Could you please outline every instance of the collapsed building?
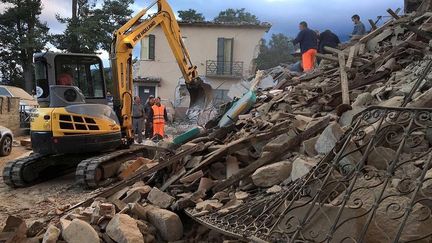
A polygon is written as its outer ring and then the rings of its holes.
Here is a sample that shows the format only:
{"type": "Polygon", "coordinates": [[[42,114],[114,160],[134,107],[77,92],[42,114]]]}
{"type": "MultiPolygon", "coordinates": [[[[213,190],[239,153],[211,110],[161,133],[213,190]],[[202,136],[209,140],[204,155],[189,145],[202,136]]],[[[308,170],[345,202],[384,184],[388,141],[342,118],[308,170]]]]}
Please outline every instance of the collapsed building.
{"type": "Polygon", "coordinates": [[[359,40],[339,49],[326,48],[332,54],[318,55],[321,60],[319,68],[311,73],[303,74],[291,71],[286,64],[264,71],[260,78],[256,77],[253,82],[265,81],[272,84],[257,91],[257,100],[246,113],[233,117],[230,126],[216,127],[220,117],[207,124],[206,131],[180,147],[160,149],[153,160],[141,158],[125,165],[119,176],[122,180],[80,204],[58,208],[59,212],[48,224],[35,223],[28,228],[23,220],[10,216],[2,233],[10,243],[30,238],[55,243],[59,238],[69,242],[126,242],[203,241],[217,242],[234,240],[264,242],[431,242],[432,176],[432,37],[432,12],[417,13],[402,16],[394,15],[392,19],[359,40]]]}

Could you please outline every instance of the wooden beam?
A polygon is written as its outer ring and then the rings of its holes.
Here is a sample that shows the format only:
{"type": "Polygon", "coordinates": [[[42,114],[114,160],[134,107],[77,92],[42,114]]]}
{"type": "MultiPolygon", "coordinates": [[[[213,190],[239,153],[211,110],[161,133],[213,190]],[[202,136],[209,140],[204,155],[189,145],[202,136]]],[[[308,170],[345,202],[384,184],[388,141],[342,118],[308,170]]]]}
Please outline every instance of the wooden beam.
{"type": "Polygon", "coordinates": [[[397,20],[398,19],[400,18],[393,10],[389,8],[388,10],[387,8],[387,11],[393,18],[397,20]]]}
{"type": "Polygon", "coordinates": [[[265,165],[269,164],[273,162],[277,162],[284,154],[289,151],[300,145],[303,141],[311,138],[325,129],[328,125],[330,120],[329,117],[326,117],[308,129],[292,138],[285,143],[281,145],[279,150],[271,152],[266,152],[257,160],[246,167],[242,169],[227,179],[214,185],[212,189],[213,193],[223,190],[228,187],[238,182],[244,178],[250,175],[257,169],[265,165]]]}
{"type": "Polygon", "coordinates": [[[412,26],[406,25],[401,25],[411,31],[419,36],[420,36],[426,39],[432,39],[432,34],[429,33],[429,32],[421,30],[420,28],[416,28],[412,26]]]}
{"type": "Polygon", "coordinates": [[[349,53],[346,65],[347,68],[351,68],[352,66],[352,65],[354,58],[357,54],[358,49],[359,45],[357,44],[355,45],[350,47],[349,53]]]}
{"type": "Polygon", "coordinates": [[[358,54],[361,55],[365,54],[365,50],[366,46],[364,43],[360,43],[362,44],[359,44],[359,50],[358,54]]]}
{"type": "Polygon", "coordinates": [[[339,63],[340,73],[341,83],[342,99],[342,103],[345,104],[350,105],[349,92],[348,79],[347,74],[345,68],[345,60],[344,55],[340,53],[341,54],[338,54],[339,63]]]}
{"type": "Polygon", "coordinates": [[[338,62],[338,58],[335,57],[329,54],[325,54],[317,53],[316,56],[317,57],[327,60],[334,61],[334,62],[338,62]]]}
{"type": "Polygon", "coordinates": [[[377,29],[377,25],[375,23],[372,19],[368,19],[369,23],[371,26],[372,30],[376,30],[377,29]]]}
{"type": "Polygon", "coordinates": [[[327,46],[325,46],[324,49],[325,51],[336,54],[343,53],[343,51],[338,49],[327,46]]]}
{"type": "Polygon", "coordinates": [[[364,36],[359,40],[359,43],[365,43],[379,34],[390,25],[393,23],[393,19],[390,20],[386,22],[386,23],[375,30],[364,36]]]}

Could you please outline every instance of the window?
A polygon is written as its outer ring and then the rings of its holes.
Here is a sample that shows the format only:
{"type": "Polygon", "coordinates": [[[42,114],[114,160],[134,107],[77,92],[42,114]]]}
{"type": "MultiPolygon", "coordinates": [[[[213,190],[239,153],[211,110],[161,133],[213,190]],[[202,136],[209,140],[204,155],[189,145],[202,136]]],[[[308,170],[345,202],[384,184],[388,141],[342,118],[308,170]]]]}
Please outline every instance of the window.
{"type": "Polygon", "coordinates": [[[143,38],[141,42],[141,51],[140,56],[141,54],[141,60],[155,60],[155,35],[148,35],[143,38]]]}
{"type": "Polygon", "coordinates": [[[234,39],[232,38],[218,38],[217,47],[217,74],[221,75],[224,74],[230,74],[232,73],[233,53],[233,47],[234,47],[233,43],[234,39]]]}
{"type": "Polygon", "coordinates": [[[47,65],[45,61],[39,60],[35,60],[34,70],[35,74],[36,86],[36,93],[38,98],[44,98],[48,97],[49,93],[49,84],[47,74],[47,65]]]}
{"type": "Polygon", "coordinates": [[[55,58],[56,72],[56,83],[62,85],[70,85],[77,86],[83,93],[86,98],[105,98],[104,85],[104,81],[102,71],[102,65],[100,60],[98,57],[90,56],[82,56],[64,55],[60,55],[55,58]]]}

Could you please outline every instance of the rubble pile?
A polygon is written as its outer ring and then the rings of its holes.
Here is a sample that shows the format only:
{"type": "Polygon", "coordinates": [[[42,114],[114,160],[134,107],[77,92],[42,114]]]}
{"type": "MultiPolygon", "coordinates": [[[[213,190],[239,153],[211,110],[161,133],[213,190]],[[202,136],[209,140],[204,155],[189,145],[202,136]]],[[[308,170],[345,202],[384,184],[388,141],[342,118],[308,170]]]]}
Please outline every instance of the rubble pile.
{"type": "MultiPolygon", "coordinates": [[[[250,111],[233,118],[235,122],[229,126],[220,128],[215,126],[216,122],[208,122],[205,133],[178,148],[173,156],[178,156],[175,162],[156,171],[150,179],[142,178],[129,187],[126,182],[123,187],[114,191],[110,195],[93,199],[91,205],[73,208],[57,221],[53,220],[48,227],[27,227],[18,219],[10,217],[11,223],[2,231],[16,238],[42,237],[44,242],[55,242],[58,238],[70,242],[94,242],[100,240],[107,242],[156,242],[160,241],[230,239],[204,227],[191,227],[192,221],[182,213],[184,209],[194,219],[208,215],[225,216],[241,211],[244,214],[251,212],[253,208],[284,201],[277,199],[299,192],[299,196],[288,196],[294,205],[302,204],[296,200],[315,200],[313,193],[325,194],[314,202],[332,204],[325,209],[335,215],[344,200],[344,191],[353,177],[346,179],[343,185],[327,192],[320,186],[311,187],[306,192],[302,186],[321,182],[305,180],[337,156],[336,168],[326,175],[330,178],[341,178],[354,173],[359,164],[367,160],[369,170],[394,172],[395,177],[388,183],[395,184],[394,188],[411,187],[406,178],[416,178],[429,169],[427,159],[418,159],[417,164],[407,163],[395,169],[390,166],[403,149],[399,143],[373,143],[374,149],[367,149],[367,145],[377,137],[376,129],[387,122],[380,123],[360,121],[364,126],[361,138],[356,140],[354,135],[347,135],[359,128],[352,125],[360,112],[367,112],[369,106],[394,107],[432,107],[431,85],[432,73],[424,74],[430,67],[432,44],[432,12],[421,15],[396,16],[369,34],[341,49],[325,48],[330,53],[319,55],[321,61],[318,69],[311,73],[302,74],[290,71],[289,66],[284,65],[265,71],[264,84],[257,92],[257,100],[250,111]]],[[[137,168],[144,166],[148,169],[164,163],[167,159],[155,163],[151,162],[123,168],[122,177],[127,183],[134,171],[135,175],[143,171],[137,168]]],[[[432,140],[425,139],[410,148],[409,153],[430,151],[432,140]]],[[[373,205],[373,192],[357,190],[355,198],[371,198],[362,205],[373,205]]],[[[393,139],[404,131],[392,129],[393,139]]],[[[374,184],[373,179],[361,185],[374,184]]],[[[242,235],[241,229],[231,229],[242,235]]],[[[391,202],[384,205],[391,207],[391,202]]],[[[424,185],[427,189],[430,183],[424,185]]]]}
{"type": "Polygon", "coordinates": [[[169,208],[174,200],[172,196],[159,190],[158,188],[149,186],[140,181],[117,192],[106,198],[96,197],[88,207],[77,207],[70,210],[60,218],[52,220],[47,227],[42,221],[35,221],[28,225],[22,219],[9,215],[1,234],[2,242],[34,242],[53,243],[61,241],[72,243],[117,242],[121,243],[132,242],[173,242],[181,239],[187,242],[196,241],[207,241],[220,242],[229,238],[187,220],[183,219],[169,208]]]}

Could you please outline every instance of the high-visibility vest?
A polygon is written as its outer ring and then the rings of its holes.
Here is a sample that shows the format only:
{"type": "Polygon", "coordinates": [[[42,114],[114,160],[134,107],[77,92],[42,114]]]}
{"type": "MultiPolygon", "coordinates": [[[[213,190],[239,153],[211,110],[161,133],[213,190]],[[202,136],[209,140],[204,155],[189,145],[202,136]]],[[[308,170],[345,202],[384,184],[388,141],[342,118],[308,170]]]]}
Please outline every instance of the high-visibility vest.
{"type": "Polygon", "coordinates": [[[165,107],[164,105],[156,106],[158,105],[154,105],[152,106],[153,114],[153,123],[156,124],[164,124],[165,122],[164,115],[165,107]]]}

